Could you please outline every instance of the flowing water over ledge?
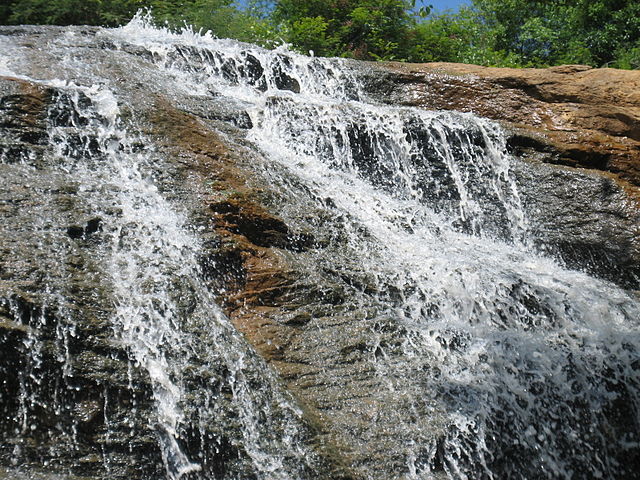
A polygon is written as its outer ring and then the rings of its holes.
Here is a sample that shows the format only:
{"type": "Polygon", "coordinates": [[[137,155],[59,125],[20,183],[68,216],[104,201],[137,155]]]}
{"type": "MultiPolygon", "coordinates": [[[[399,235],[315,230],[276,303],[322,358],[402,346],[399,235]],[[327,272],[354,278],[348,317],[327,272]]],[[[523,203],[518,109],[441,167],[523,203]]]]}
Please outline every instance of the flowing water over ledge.
{"type": "Polygon", "coordinates": [[[640,302],[632,293],[581,272],[568,270],[536,250],[514,172],[518,161],[507,153],[504,133],[496,124],[470,115],[383,106],[370,102],[345,62],[274,52],[190,32],[172,33],[137,19],[121,29],[61,32],[47,46],[45,68],[32,59],[36,54],[10,37],[2,37],[0,48],[7,56],[1,74],[22,78],[52,92],[40,151],[16,155],[5,148],[1,158],[13,190],[28,181],[38,193],[72,187],[86,222],[58,233],[53,226],[71,223],[57,200],[28,203],[18,214],[30,216],[33,248],[44,256],[37,284],[37,309],[0,290],[6,318],[21,321],[27,354],[15,378],[4,372],[15,390],[2,431],[13,447],[3,456],[19,467],[33,447],[29,431],[45,429],[61,440],[37,457],[55,465],[57,456],[72,455],[82,433],[77,406],[85,403],[70,354],[86,314],[75,312],[75,294],[63,280],[77,274],[65,270],[76,252],[73,241],[94,242],[90,266],[80,265],[100,279],[100,287],[88,285],[109,328],[104,334],[119,350],[108,357],[126,356],[129,366],[117,402],[129,391],[125,408],[109,410],[110,380],[102,381],[104,434],[101,455],[107,478],[117,475],[118,453],[109,448],[127,425],[131,455],[139,438],[151,435],[159,447],[163,467],[152,473],[159,478],[334,478],[320,457],[302,411],[285,391],[277,377],[234,330],[207,287],[200,265],[203,244],[183,205],[163,178],[169,165],[154,148],[135,112],[138,100],[130,85],[141,83],[151,96],[161,93],[181,105],[196,97],[203,108],[222,99],[230,105],[230,121],[246,130],[246,139],[269,160],[262,172],[282,197],[294,199],[279,212],[293,225],[327,230],[328,244],[301,254],[310,269],[332,269],[344,277],[350,291],[348,311],[370,309],[371,332],[363,351],[379,391],[367,392],[387,405],[368,406],[358,400],[334,414],[347,420],[336,428],[359,460],[349,467],[352,478],[462,479],[501,478],[633,478],[640,463],[640,302]],[[70,421],[43,427],[33,420],[43,411],[67,412],[70,421]],[[307,219],[297,209],[302,202],[320,206],[331,220],[307,219]],[[141,428],[135,419],[137,404],[152,411],[150,425],[141,428]],[[50,349],[61,366],[60,379],[47,378],[50,349]],[[369,424],[361,435],[349,421],[356,417],[368,418],[369,424]],[[381,445],[376,429],[385,429],[394,446],[381,445]],[[105,51],[89,63],[84,52],[91,48],[105,51]]]}

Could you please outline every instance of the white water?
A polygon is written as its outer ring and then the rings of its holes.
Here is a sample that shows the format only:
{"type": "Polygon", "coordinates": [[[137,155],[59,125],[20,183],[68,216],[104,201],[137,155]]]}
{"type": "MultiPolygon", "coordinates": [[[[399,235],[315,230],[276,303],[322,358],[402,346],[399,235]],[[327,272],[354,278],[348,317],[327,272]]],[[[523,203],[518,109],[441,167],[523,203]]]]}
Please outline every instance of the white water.
{"type": "MultiPolygon", "coordinates": [[[[40,79],[5,71],[12,76],[54,89],[54,98],[49,114],[49,144],[53,150],[51,160],[61,175],[77,185],[85,210],[101,218],[102,266],[108,277],[103,281],[111,287],[116,306],[112,322],[114,339],[124,345],[130,354],[133,368],[142,368],[148,376],[153,392],[155,411],[154,425],[168,479],[175,480],[199,471],[207,475],[208,464],[214,464],[222,442],[228,442],[248,458],[249,464],[238,468],[253,478],[275,479],[306,478],[317,457],[300,438],[306,434],[298,407],[280,388],[275,377],[235,330],[216,304],[213,294],[207,289],[199,264],[201,245],[183,213],[163,197],[153,178],[157,173],[158,158],[150,149],[138,147],[150,140],[129,132],[120,117],[121,111],[118,99],[107,86],[109,79],[97,77],[89,87],[55,79],[40,79]],[[201,451],[190,457],[183,448],[188,437],[199,444],[201,451]],[[231,416],[241,427],[239,433],[218,424],[231,416]],[[187,388],[186,382],[205,382],[211,378],[209,385],[187,388]],[[228,406],[222,402],[228,388],[231,398],[228,406]],[[225,372],[225,378],[216,378],[217,372],[225,372]]],[[[30,371],[39,369],[38,334],[29,337],[30,369],[21,376],[21,385],[29,383],[19,395],[23,429],[30,428],[27,420],[38,403],[56,403],[56,399],[40,398],[39,382],[30,371]]],[[[35,329],[47,323],[43,313],[27,323],[35,329]]],[[[70,58],[65,65],[70,76],[80,62],[70,58]]],[[[72,333],[73,321],[71,327],[62,325],[61,339],[72,333]]],[[[105,422],[109,428],[108,401],[105,397],[105,422]]],[[[17,306],[10,305],[17,319],[22,315],[17,306]]],[[[53,222],[54,218],[42,211],[43,221],[53,222]]],[[[21,451],[15,451],[15,464],[21,463],[21,451]]],[[[26,170],[37,168],[24,159],[26,170]]],[[[110,458],[105,453],[105,467],[109,470],[110,458]]]]}
{"type": "Polygon", "coordinates": [[[439,460],[450,478],[614,478],[625,466],[617,464],[626,449],[636,449],[639,403],[638,356],[640,307],[637,300],[613,285],[564,268],[534,251],[527,243],[527,222],[509,166],[515,161],[506,152],[504,137],[498,126],[474,116],[370,105],[338,61],[312,59],[283,51],[274,53],[187,33],[175,34],[152,28],[138,19],[113,34],[154,52],[156,64],[179,80],[184,87],[208,94],[215,92],[250,103],[254,127],[248,135],[270,158],[281,163],[319,199],[330,199],[336,216],[346,219],[350,255],[360,259],[362,269],[377,277],[380,295],[399,324],[408,328],[402,351],[407,361],[379,362],[379,370],[402,389],[402,376],[418,376],[409,370],[417,358],[429,367],[422,381],[426,401],[448,416],[449,430],[438,451],[420,457],[420,449],[407,448],[408,469],[412,478],[427,478],[439,460]],[[297,81],[298,88],[278,87],[276,78],[282,71],[297,81]],[[625,403],[622,422],[612,426],[616,400],[625,403]],[[261,73],[246,74],[247,57],[261,64],[261,73]],[[402,293],[400,299],[389,300],[384,293],[391,287],[402,293]],[[626,421],[636,425],[623,433],[626,421]]]}
{"type": "MultiPolygon", "coordinates": [[[[527,221],[510,168],[515,160],[506,153],[504,136],[498,126],[475,116],[372,105],[340,61],[312,59],[283,50],[272,52],[188,32],[177,34],[153,27],[139,17],[125,27],[98,33],[122,48],[133,44],[150,53],[158,70],[149,74],[176,91],[203,96],[221,95],[244,103],[254,124],[248,138],[303,185],[310,198],[322,199],[343,222],[348,243],[335,264],[355,258],[376,283],[376,294],[363,295],[359,302],[385,305],[384,313],[404,328],[399,349],[380,344],[381,354],[371,358],[391,390],[401,393],[409,385],[421,387],[419,402],[445,418],[447,434],[435,445],[406,444],[406,478],[430,478],[440,467],[451,479],[510,478],[616,478],[624,470],[625,453],[637,451],[640,408],[638,300],[616,286],[564,268],[536,252],[527,242],[527,221]]],[[[84,178],[97,212],[117,207],[120,213],[109,218],[107,264],[118,301],[113,329],[153,380],[158,432],[169,479],[200,469],[202,459],[187,457],[181,445],[186,426],[183,370],[212,343],[221,350],[205,354],[229,367],[234,399],[244,432],[243,445],[251,458],[255,474],[263,478],[301,478],[308,454],[301,445],[288,446],[288,437],[296,438],[296,418],[301,414],[281,396],[269,375],[264,382],[275,391],[269,399],[252,390],[244,378],[246,372],[263,368],[234,333],[199,280],[197,236],[188,230],[185,217],[159,193],[148,172],[154,156],[131,148],[134,141],[121,122],[117,98],[106,86],[63,87],[98,139],[101,160],[80,164],[64,149],[69,127],[58,133],[65,166],[84,178]],[[288,413],[287,436],[272,432],[275,424],[256,420],[265,412],[268,419],[273,404],[284,404],[288,413]],[[192,332],[206,324],[209,338],[200,340],[192,332]],[[80,92],[91,100],[89,108],[77,104],[80,92]],[[193,299],[194,307],[184,307],[184,298],[193,299]]],[[[202,409],[200,422],[215,421],[215,413],[202,409]]]]}
{"type": "MultiPolygon", "coordinates": [[[[204,371],[222,364],[228,371],[233,406],[242,428],[242,446],[253,463],[252,471],[258,478],[285,479],[304,476],[309,462],[313,462],[313,453],[305,451],[305,446],[297,443],[300,412],[278,389],[276,381],[246,345],[217,306],[212,295],[205,286],[198,265],[199,241],[186,225],[186,218],[165,200],[147,172],[153,159],[146,151],[134,153],[131,138],[120,122],[117,100],[110,91],[99,87],[71,88],[74,109],[83,120],[78,133],[84,136],[93,129],[99,145],[99,154],[91,154],[91,160],[98,159],[99,164],[75,165],[73,173],[85,179],[84,189],[94,190],[95,211],[117,210],[116,216],[108,219],[111,244],[106,267],[112,278],[117,305],[113,331],[128,347],[136,364],[147,371],[152,384],[157,414],[156,426],[168,477],[173,480],[201,469],[200,463],[210,461],[205,457],[189,459],[181,447],[182,437],[187,430],[200,427],[203,442],[216,442],[207,432],[208,424],[218,421],[215,398],[209,398],[210,392],[186,391],[184,370],[195,368],[194,362],[202,362],[204,371]],[[187,406],[196,418],[185,419],[183,409],[187,392],[193,404],[187,406]],[[77,100],[79,91],[92,101],[89,107],[81,107],[77,100]],[[261,373],[260,383],[267,393],[255,391],[255,372],[261,373]]],[[[66,148],[64,138],[58,143],[66,148]]],[[[84,137],[89,142],[92,136],[84,137]]]]}

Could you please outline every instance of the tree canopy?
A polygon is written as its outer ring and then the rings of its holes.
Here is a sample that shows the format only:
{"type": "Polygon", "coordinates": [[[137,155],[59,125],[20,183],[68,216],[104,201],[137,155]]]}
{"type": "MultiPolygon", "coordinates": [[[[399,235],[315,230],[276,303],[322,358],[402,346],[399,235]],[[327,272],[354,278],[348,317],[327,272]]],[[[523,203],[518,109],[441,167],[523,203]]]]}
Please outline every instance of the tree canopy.
{"type": "Polygon", "coordinates": [[[640,62],[640,2],[632,0],[473,0],[478,20],[493,37],[493,49],[514,54],[522,65],[540,66],[567,63],[580,63],[598,66],[613,64],[620,67],[631,68],[633,62],[640,62]]]}
{"type": "Polygon", "coordinates": [[[235,38],[268,46],[286,42],[303,53],[311,51],[320,56],[338,56],[372,60],[447,61],[503,66],[546,66],[565,63],[576,63],[623,68],[640,68],[640,2],[636,0],[472,0],[471,7],[463,7],[457,12],[433,14],[427,0],[250,0],[248,8],[241,8],[232,0],[6,0],[0,7],[0,24],[83,24],[113,26],[127,22],[139,8],[150,8],[156,21],[178,27],[185,24],[211,31],[217,36],[235,38]]]}
{"type": "MultiPolygon", "coordinates": [[[[282,26],[288,40],[302,50],[312,50],[318,55],[347,56],[364,59],[383,59],[406,58],[414,38],[413,31],[416,25],[415,17],[418,12],[415,0],[280,0],[275,2],[272,18],[278,25],[282,26]]],[[[422,6],[422,15],[428,13],[429,6],[422,6]]]]}

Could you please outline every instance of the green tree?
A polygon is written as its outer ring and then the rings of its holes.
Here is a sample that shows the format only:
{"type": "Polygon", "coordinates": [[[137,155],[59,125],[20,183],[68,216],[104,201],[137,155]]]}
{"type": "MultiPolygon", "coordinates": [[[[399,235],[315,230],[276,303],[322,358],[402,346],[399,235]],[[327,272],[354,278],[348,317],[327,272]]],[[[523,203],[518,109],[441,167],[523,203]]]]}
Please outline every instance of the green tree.
{"type": "Polygon", "coordinates": [[[545,66],[566,63],[575,63],[622,68],[640,68],[640,0],[472,0],[472,6],[453,13],[430,15],[431,7],[420,0],[250,0],[248,9],[240,10],[234,0],[5,0],[0,7],[0,24],[26,23],[67,25],[82,24],[114,26],[127,22],[139,8],[150,8],[157,22],[177,28],[189,24],[198,29],[211,30],[215,36],[235,38],[271,47],[285,40],[304,53],[313,50],[316,55],[353,57],[361,59],[425,61],[449,61],[498,66],[545,66]]]}
{"type": "Polygon", "coordinates": [[[14,5],[16,3],[15,0],[6,0],[4,3],[0,4],[0,25],[8,24],[11,16],[14,5]]]}
{"type": "Polygon", "coordinates": [[[293,22],[289,27],[287,34],[287,40],[298,47],[308,51],[313,51],[315,55],[324,56],[332,54],[335,48],[336,37],[332,37],[328,35],[329,24],[323,16],[309,17],[304,16],[293,22]]]}
{"type": "MultiPolygon", "coordinates": [[[[275,2],[271,17],[274,23],[279,26],[284,38],[301,51],[313,50],[323,55],[344,56],[366,59],[393,59],[406,58],[411,47],[412,29],[415,25],[416,0],[279,0],[275,2]]],[[[428,7],[422,6],[422,15],[428,13],[428,7]]]]}
{"type": "Polygon", "coordinates": [[[492,66],[504,66],[513,67],[522,65],[522,59],[517,54],[498,49],[496,45],[496,34],[494,30],[479,20],[477,11],[463,6],[458,12],[432,15],[417,24],[413,30],[412,35],[410,52],[408,59],[414,62],[453,62],[468,63],[492,66]]]}
{"type": "Polygon", "coordinates": [[[129,20],[138,8],[144,7],[147,2],[141,0],[21,0],[12,2],[9,7],[8,16],[3,19],[3,23],[20,24],[48,24],[67,25],[78,24],[101,25],[116,25],[129,20]]]}
{"type": "Polygon", "coordinates": [[[180,24],[185,22],[199,26],[209,25],[229,27],[234,14],[241,14],[232,6],[233,0],[18,0],[11,0],[0,12],[3,16],[1,22],[16,24],[20,23],[69,25],[76,24],[103,25],[112,26],[124,23],[131,19],[137,10],[149,7],[158,21],[180,24]]]}
{"type": "Polygon", "coordinates": [[[493,49],[519,55],[524,65],[540,66],[564,63],[586,63],[596,66],[616,62],[617,56],[634,50],[640,39],[640,2],[632,0],[473,0],[478,23],[491,32],[495,40],[493,49]]]}
{"type": "Polygon", "coordinates": [[[472,41],[468,23],[459,15],[442,14],[420,23],[414,28],[412,35],[409,60],[419,62],[433,62],[437,61],[454,62],[460,61],[466,46],[472,41]]]}

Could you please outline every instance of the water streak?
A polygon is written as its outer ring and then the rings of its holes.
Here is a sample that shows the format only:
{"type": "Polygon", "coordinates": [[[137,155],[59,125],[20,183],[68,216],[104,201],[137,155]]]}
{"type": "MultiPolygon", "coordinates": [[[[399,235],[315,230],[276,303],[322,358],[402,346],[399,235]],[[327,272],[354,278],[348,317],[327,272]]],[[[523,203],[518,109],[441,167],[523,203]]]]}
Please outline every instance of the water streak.
{"type": "MultiPolygon", "coordinates": [[[[102,79],[90,87],[54,80],[37,80],[23,75],[24,80],[52,89],[53,98],[48,117],[48,142],[52,150],[46,161],[65,178],[73,179],[90,220],[85,227],[70,227],[68,234],[78,239],[100,238],[98,262],[106,276],[101,281],[110,288],[115,304],[111,320],[114,339],[128,350],[132,368],[145,370],[152,389],[155,409],[154,424],[168,479],[175,480],[202,470],[204,475],[210,475],[224,449],[237,449],[239,457],[246,454],[247,465],[237,467],[245,475],[273,479],[307,478],[318,460],[302,438],[307,435],[301,412],[289,397],[282,392],[275,377],[234,329],[216,304],[214,294],[209,291],[200,268],[201,245],[188,223],[186,215],[165,199],[154,180],[159,157],[141,146],[151,142],[129,131],[121,118],[121,104],[102,79]],[[224,425],[226,417],[235,418],[240,425],[236,432],[224,425]],[[224,372],[224,377],[216,377],[215,372],[224,372]]],[[[42,378],[39,333],[47,322],[47,306],[24,323],[33,328],[24,345],[29,351],[28,364],[20,376],[19,429],[29,429],[28,420],[40,403],[57,408],[68,407],[70,403],[52,401],[47,391],[39,387],[42,378]]],[[[55,317],[60,342],[74,333],[74,321],[62,322],[63,317],[58,310],[55,317]]],[[[108,393],[104,392],[104,423],[110,426],[108,393]]],[[[55,222],[54,213],[41,211],[42,222],[55,222]]],[[[13,319],[25,317],[17,307],[9,304],[13,319]]],[[[53,264],[64,264],[66,252],[61,252],[61,258],[51,260],[53,264]]],[[[63,344],[59,349],[62,362],[67,354],[63,344]]],[[[105,467],[110,468],[110,454],[105,452],[105,467]]],[[[22,455],[18,449],[13,455],[18,462],[22,455]]]]}
{"type": "Polygon", "coordinates": [[[157,64],[190,88],[199,85],[203,96],[213,91],[248,102],[253,125],[249,137],[272,159],[280,163],[305,186],[304,191],[290,185],[291,195],[309,195],[332,207],[334,216],[345,219],[349,257],[359,259],[362,268],[378,280],[377,297],[369,301],[386,303],[388,311],[406,331],[400,358],[378,357],[378,370],[390,379],[390,388],[402,389],[406,376],[423,385],[424,400],[448,417],[449,429],[437,448],[408,449],[407,460],[410,478],[426,478],[442,467],[450,478],[617,478],[630,474],[623,460],[638,448],[638,358],[640,308],[636,299],[612,285],[564,268],[540,254],[527,242],[527,220],[511,170],[514,160],[506,151],[504,133],[493,123],[468,115],[371,105],[338,61],[311,59],[284,51],[270,52],[187,33],[170,35],[136,21],[116,34],[158,54],[157,64]],[[421,363],[427,375],[414,370],[421,363]],[[388,296],[390,289],[401,295],[388,296]]]}
{"type": "MultiPolygon", "coordinates": [[[[186,30],[180,33],[152,26],[149,19],[138,16],[127,26],[95,34],[118,51],[129,52],[154,62],[148,77],[173,89],[166,94],[195,95],[206,99],[229,98],[246,110],[252,122],[246,137],[279,168],[266,173],[293,198],[304,197],[340,219],[346,241],[335,248],[334,269],[347,271],[354,263],[373,280],[352,302],[373,309],[397,325],[398,342],[372,345],[371,362],[393,396],[412,396],[413,406],[424,405],[447,424],[442,437],[422,445],[419,437],[404,447],[407,479],[424,479],[442,473],[452,479],[633,478],[626,460],[640,449],[639,299],[614,285],[565,268],[539,252],[528,242],[529,226],[512,169],[517,160],[507,152],[504,132],[496,124],[472,115],[383,106],[372,103],[342,60],[302,57],[283,48],[271,51],[186,30]],[[296,181],[283,181],[281,171],[296,181]]],[[[279,388],[277,380],[231,327],[205,286],[199,268],[200,240],[189,228],[188,216],[163,196],[153,177],[159,157],[143,146],[148,140],[122,119],[123,102],[109,78],[98,78],[87,86],[47,81],[57,94],[48,132],[60,172],[77,178],[89,211],[101,218],[102,263],[114,296],[113,334],[125,345],[136,368],[142,368],[150,379],[154,398],[156,430],[169,479],[174,480],[191,473],[204,479],[222,441],[211,426],[234,417],[242,433],[231,440],[249,457],[249,474],[266,479],[313,478],[317,460],[303,441],[302,414],[279,388]],[[213,366],[228,371],[227,377],[213,379],[202,389],[193,378],[206,378],[213,366]],[[219,403],[230,391],[232,416],[219,403]]],[[[63,66],[90,78],[90,70],[70,56],[63,66]]],[[[410,432],[416,422],[408,416],[399,422],[410,432]]],[[[38,364],[37,345],[33,343],[33,363],[38,364]]]]}

